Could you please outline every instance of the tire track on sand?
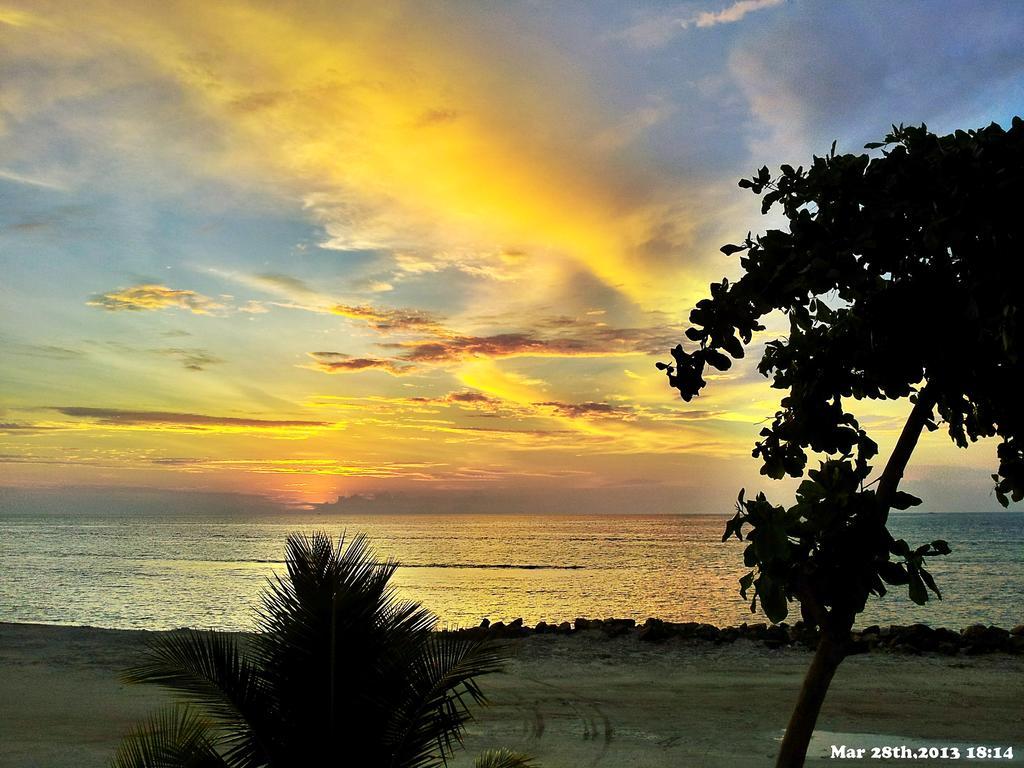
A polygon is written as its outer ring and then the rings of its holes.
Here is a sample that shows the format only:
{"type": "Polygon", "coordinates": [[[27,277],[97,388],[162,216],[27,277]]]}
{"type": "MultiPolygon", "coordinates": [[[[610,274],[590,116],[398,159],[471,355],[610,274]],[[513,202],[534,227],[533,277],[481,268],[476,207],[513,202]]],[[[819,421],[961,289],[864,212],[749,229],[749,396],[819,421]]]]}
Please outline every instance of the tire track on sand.
{"type": "MultiPolygon", "coordinates": [[[[574,689],[530,676],[523,676],[524,679],[558,694],[558,701],[570,710],[578,720],[582,730],[581,736],[583,741],[600,742],[600,750],[588,765],[594,766],[599,765],[605,758],[614,736],[614,725],[598,701],[581,695],[574,689]]],[[[541,710],[541,701],[536,701],[532,708],[533,722],[523,729],[530,732],[531,738],[542,739],[547,723],[541,710]]]]}

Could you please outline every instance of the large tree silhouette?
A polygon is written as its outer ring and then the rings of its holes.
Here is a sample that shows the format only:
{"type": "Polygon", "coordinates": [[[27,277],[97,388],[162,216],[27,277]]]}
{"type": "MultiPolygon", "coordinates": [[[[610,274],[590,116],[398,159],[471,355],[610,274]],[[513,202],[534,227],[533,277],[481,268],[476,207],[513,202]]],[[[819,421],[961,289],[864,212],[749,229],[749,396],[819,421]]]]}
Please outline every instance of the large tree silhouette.
{"type": "Polygon", "coordinates": [[[697,302],[685,335],[697,347],[672,349],[672,364],[658,363],[686,402],[701,392],[706,367],[725,371],[765,329],[761,319],[777,310],[788,316],[789,333],[768,341],[757,369],[785,394],[771,424],[762,430],[752,454],[763,461],[761,473],[775,479],[803,476],[810,451],[821,455],[820,468],[808,472],[791,507],[773,506],[763,494],[746,500],[742,491],[724,537],[746,538],[745,563],[752,570],[740,580],[741,592],[777,623],[787,616],[789,602],[798,601],[804,621],[821,629],[820,641],[780,750],[778,766],[800,766],[833,673],[849,651],[850,629],[870,595],[885,595],[887,585],[907,586],[911,600],[922,605],[938,588],[925,566],[926,557],[950,552],[942,539],[915,548],[891,536],[886,527],[889,511],[921,503],[898,486],[923,430],[944,428],[959,447],[989,436],[997,439],[996,497],[1004,505],[1024,498],[1024,373],[1020,356],[1024,258],[1024,122],[1017,116],[1008,131],[998,125],[939,137],[920,127],[895,127],[883,142],[867,145],[877,156],[845,154],[815,157],[809,169],[783,165],[776,176],[766,167],[738,184],[762,197],[762,214],[778,205],[789,225],[720,249],[727,255],[741,254],[742,278],[710,285],[710,297],[697,302]],[[877,479],[869,482],[877,447],[847,407],[864,398],[910,401],[913,405],[893,451],[877,479]]]}

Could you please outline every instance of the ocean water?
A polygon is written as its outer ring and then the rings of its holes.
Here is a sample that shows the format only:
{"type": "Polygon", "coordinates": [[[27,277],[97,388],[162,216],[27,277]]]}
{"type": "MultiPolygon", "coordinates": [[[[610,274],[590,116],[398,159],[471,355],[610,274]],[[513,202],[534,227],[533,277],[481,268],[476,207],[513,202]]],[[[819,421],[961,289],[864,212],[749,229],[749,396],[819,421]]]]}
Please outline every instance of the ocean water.
{"type": "MultiPolygon", "coordinates": [[[[658,617],[674,621],[702,621],[722,625],[764,620],[763,615],[752,616],[737,591],[737,579],[742,575],[741,544],[720,542],[725,516],[490,516],[484,515],[337,517],[297,513],[249,518],[84,516],[25,514],[0,510],[0,620],[126,628],[163,629],[184,626],[237,630],[253,627],[253,610],[268,575],[282,568],[284,538],[291,532],[325,530],[335,535],[366,533],[379,554],[402,562],[395,580],[402,596],[422,601],[446,626],[474,626],[484,619],[560,622],[578,617],[658,617]]],[[[895,591],[871,604],[859,623],[923,623],[957,628],[976,622],[1010,626],[1024,622],[1024,512],[974,514],[904,513],[891,518],[893,532],[914,544],[945,537],[954,553],[931,564],[945,599],[918,608],[895,591]]]]}

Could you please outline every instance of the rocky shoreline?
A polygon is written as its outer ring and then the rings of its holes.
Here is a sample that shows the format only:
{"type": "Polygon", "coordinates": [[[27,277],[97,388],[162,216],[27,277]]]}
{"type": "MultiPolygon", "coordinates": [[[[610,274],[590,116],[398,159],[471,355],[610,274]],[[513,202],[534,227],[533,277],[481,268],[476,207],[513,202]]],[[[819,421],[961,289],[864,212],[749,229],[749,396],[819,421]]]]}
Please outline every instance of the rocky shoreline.
{"type": "MultiPolygon", "coordinates": [[[[478,627],[446,630],[455,634],[496,639],[511,639],[545,634],[570,635],[581,633],[599,633],[609,637],[633,636],[639,642],[659,643],[675,639],[720,644],[746,639],[772,648],[791,647],[815,648],[819,637],[818,630],[802,623],[770,625],[765,623],[744,624],[719,628],[711,624],[692,622],[670,622],[650,617],[640,625],[633,619],[615,618],[599,619],[577,618],[572,622],[550,623],[541,621],[532,627],[525,625],[521,618],[507,623],[484,620],[478,627]]],[[[935,653],[949,656],[999,653],[1024,654],[1024,624],[1007,629],[991,625],[974,624],[959,630],[936,628],[923,624],[881,626],[873,625],[851,633],[851,653],[864,653],[878,650],[916,654],[935,653]]]]}

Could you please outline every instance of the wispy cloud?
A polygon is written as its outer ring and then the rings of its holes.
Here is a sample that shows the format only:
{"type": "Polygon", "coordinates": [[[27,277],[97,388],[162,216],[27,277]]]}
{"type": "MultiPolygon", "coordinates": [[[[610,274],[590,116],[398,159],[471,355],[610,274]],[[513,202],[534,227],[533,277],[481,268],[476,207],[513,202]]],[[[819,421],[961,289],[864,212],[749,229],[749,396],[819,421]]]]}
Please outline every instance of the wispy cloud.
{"type": "Polygon", "coordinates": [[[97,307],[109,311],[155,311],[172,308],[183,309],[199,315],[211,314],[226,307],[223,303],[194,291],[174,289],[160,284],[139,284],[95,296],[85,303],[89,306],[97,307]]]}
{"type": "Polygon", "coordinates": [[[179,361],[186,370],[197,371],[204,371],[208,366],[223,363],[223,359],[203,349],[173,348],[159,348],[151,351],[156,354],[173,358],[179,361]]]}
{"type": "Polygon", "coordinates": [[[293,295],[308,296],[315,295],[316,291],[309,284],[297,277],[281,273],[261,273],[251,277],[251,283],[293,295]]]}
{"type": "Polygon", "coordinates": [[[31,12],[9,7],[0,8],[0,24],[18,28],[37,27],[41,27],[48,28],[53,26],[52,20],[48,17],[31,12]]]}
{"type": "Polygon", "coordinates": [[[57,430],[61,429],[61,426],[31,424],[12,422],[0,423],[0,433],[8,433],[31,434],[57,430]]]}
{"type": "Polygon", "coordinates": [[[127,456],[115,451],[91,456],[77,456],[72,458],[32,454],[0,454],[0,464],[40,465],[45,466],[142,469],[151,468],[174,472],[201,473],[239,472],[257,474],[354,477],[376,479],[400,479],[426,481],[435,481],[445,476],[444,471],[437,471],[446,466],[443,462],[391,462],[343,461],[335,459],[304,458],[300,459],[223,459],[198,456],[159,456],[153,457],[127,456]]]}
{"type": "Polygon", "coordinates": [[[947,3],[939,14],[930,3],[891,3],[883,15],[835,12],[833,3],[806,3],[770,29],[755,30],[728,53],[729,74],[747,100],[753,119],[749,127],[749,151],[758,164],[803,163],[814,153],[822,153],[837,139],[839,151],[861,151],[865,142],[877,140],[893,122],[924,123],[939,133],[996,120],[1000,122],[1019,112],[1024,68],[1018,37],[1009,31],[1020,28],[1022,5],[1013,3],[947,3]]]}
{"type": "Polygon", "coordinates": [[[415,362],[445,362],[474,357],[497,357],[554,355],[559,356],[577,353],[583,346],[571,343],[560,344],[525,333],[507,333],[490,336],[454,336],[443,338],[383,344],[383,346],[400,350],[399,358],[415,362]]]}
{"type": "Polygon", "coordinates": [[[446,465],[436,462],[387,462],[343,461],[335,459],[298,458],[294,459],[217,459],[202,457],[159,457],[150,460],[152,464],[162,467],[190,471],[212,472],[222,470],[234,470],[262,474],[286,474],[323,475],[376,478],[409,478],[432,479],[430,472],[446,465]]]}
{"type": "Polygon", "coordinates": [[[690,9],[678,9],[674,11],[646,15],[626,29],[611,36],[614,39],[622,39],[641,49],[656,48],[666,45],[685,30],[693,28],[706,28],[739,22],[753,12],[782,5],[786,0],[738,0],[732,4],[717,10],[705,9],[697,11],[690,9]]]}
{"type": "MultiPolygon", "coordinates": [[[[155,140],[168,138],[175,169],[192,168],[230,184],[252,187],[252,179],[269,180],[287,198],[305,201],[307,215],[323,227],[322,247],[350,251],[378,251],[382,263],[393,258],[397,278],[431,263],[483,278],[502,279],[517,268],[504,258],[510,252],[526,253],[534,274],[584,271],[613,290],[645,304],[666,274],[681,274],[644,247],[665,223],[687,215],[678,203],[689,187],[652,163],[629,161],[618,153],[624,142],[591,140],[620,117],[587,78],[564,66],[564,51],[540,38],[512,47],[486,14],[464,13],[456,5],[437,4],[426,14],[413,3],[398,2],[372,9],[341,5],[212,4],[186,0],[180,3],[128,5],[111,15],[102,2],[86,2],[61,15],[56,32],[17,29],[15,55],[44,73],[17,81],[19,119],[44,116],[53,103],[33,100],[49,73],[76,70],[73,96],[80,101],[104,92],[111,72],[125,81],[126,89],[173,94],[183,118],[203,122],[202,140],[132,113],[129,104],[80,130],[99,146],[108,135],[112,154],[137,144],[140,134],[155,140]],[[233,29],[228,43],[218,30],[233,29]]],[[[655,114],[647,109],[636,117],[642,127],[655,114]]],[[[380,289],[394,281],[383,275],[374,281],[380,289]]]]}
{"type": "Polygon", "coordinates": [[[0,179],[21,184],[57,191],[66,192],[69,188],[66,184],[54,180],[0,168],[0,179]]]}
{"type": "Polygon", "coordinates": [[[511,248],[492,251],[476,249],[433,250],[422,254],[410,251],[394,253],[392,280],[400,282],[406,279],[436,274],[448,271],[459,272],[473,277],[502,282],[512,281],[522,277],[530,269],[532,260],[525,251],[511,248]]]}
{"type": "Polygon", "coordinates": [[[81,358],[84,354],[82,350],[58,345],[46,344],[26,344],[8,343],[3,346],[6,353],[56,360],[73,360],[81,358]]]}
{"type": "MultiPolygon", "coordinates": [[[[250,274],[212,268],[205,271],[220,278],[281,297],[285,301],[270,301],[252,300],[237,308],[243,312],[258,313],[268,311],[268,306],[273,306],[322,314],[331,314],[367,323],[376,330],[384,332],[398,332],[406,330],[437,330],[442,319],[433,313],[417,309],[374,306],[340,301],[327,290],[298,277],[278,272],[250,274]]],[[[392,285],[370,280],[365,283],[365,289],[375,293],[387,292],[393,289],[392,285]]]]}
{"type": "Polygon", "coordinates": [[[417,127],[428,128],[434,126],[441,125],[455,121],[459,116],[459,112],[453,109],[439,108],[425,110],[416,122],[417,127]]]}
{"type": "Polygon", "coordinates": [[[470,391],[458,391],[449,393],[443,398],[445,402],[476,405],[497,405],[501,401],[478,392],[470,391]]]}
{"type": "Polygon", "coordinates": [[[590,401],[577,403],[551,401],[534,404],[541,408],[552,408],[557,414],[571,418],[611,418],[625,420],[632,420],[636,418],[636,411],[632,406],[590,401]]]}
{"type": "Polygon", "coordinates": [[[117,427],[163,427],[218,431],[224,429],[265,431],[332,427],[333,423],[325,421],[266,419],[174,412],[130,410],[110,408],[67,406],[55,406],[50,409],[69,417],[88,420],[104,426],[117,427]]]}
{"type": "Polygon", "coordinates": [[[786,0],[739,0],[731,5],[719,11],[701,11],[688,22],[699,28],[704,28],[722,24],[734,23],[740,21],[750,13],[783,4],[786,0]]]}
{"type": "Polygon", "coordinates": [[[413,330],[421,331],[439,328],[439,318],[432,313],[414,309],[392,309],[375,307],[364,305],[352,305],[336,304],[329,309],[331,313],[337,315],[366,322],[376,330],[386,332],[413,330]]]}
{"type": "Polygon", "coordinates": [[[409,366],[404,366],[391,359],[367,357],[356,357],[340,352],[326,351],[310,352],[309,355],[314,360],[313,365],[305,366],[325,373],[334,374],[359,372],[371,370],[378,370],[386,372],[392,375],[399,375],[409,372],[409,366]]]}
{"type": "Polygon", "coordinates": [[[669,342],[677,336],[674,329],[666,327],[615,328],[597,324],[580,324],[574,321],[553,332],[533,331],[513,332],[479,336],[454,334],[421,340],[380,343],[381,347],[399,350],[396,358],[412,362],[436,363],[475,358],[539,357],[603,357],[658,353],[668,348],[669,342]]]}
{"type": "Polygon", "coordinates": [[[664,121],[677,111],[677,106],[659,95],[649,95],[644,105],[631,112],[619,120],[616,124],[600,133],[595,139],[595,145],[607,149],[615,149],[630,144],[650,128],[664,121]]]}
{"type": "Polygon", "coordinates": [[[341,397],[323,396],[306,405],[318,409],[342,411],[351,428],[366,424],[408,436],[411,432],[419,436],[440,433],[446,441],[467,442],[495,441],[514,445],[520,450],[545,448],[572,451],[585,447],[609,453],[727,451],[721,441],[693,437],[706,433],[704,425],[722,417],[722,411],[698,410],[685,411],[669,406],[655,408],[611,399],[598,401],[530,400],[530,389],[524,387],[509,398],[476,390],[457,390],[441,395],[405,397],[341,397]],[[480,417],[497,420],[484,425],[479,424],[480,417]]]}
{"type": "Polygon", "coordinates": [[[443,326],[442,319],[432,313],[406,309],[393,310],[362,306],[336,306],[331,310],[336,314],[366,322],[383,334],[403,333],[410,337],[399,341],[377,340],[376,346],[391,353],[383,356],[357,355],[340,351],[310,352],[316,363],[309,367],[329,373],[382,370],[395,374],[409,373],[422,367],[447,366],[465,361],[507,358],[590,358],[661,354],[674,343],[678,335],[677,329],[667,324],[632,327],[614,327],[593,318],[543,317],[534,320],[534,329],[491,334],[460,334],[443,326]]]}

